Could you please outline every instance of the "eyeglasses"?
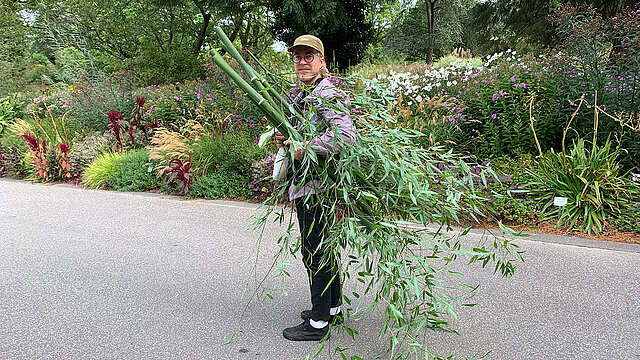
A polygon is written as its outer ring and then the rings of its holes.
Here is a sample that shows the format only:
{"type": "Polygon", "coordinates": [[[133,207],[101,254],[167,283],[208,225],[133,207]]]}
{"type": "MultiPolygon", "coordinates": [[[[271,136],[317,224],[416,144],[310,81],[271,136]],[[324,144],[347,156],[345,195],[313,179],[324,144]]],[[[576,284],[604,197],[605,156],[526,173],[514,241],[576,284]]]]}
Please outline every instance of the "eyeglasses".
{"type": "Polygon", "coordinates": [[[298,54],[293,55],[292,58],[293,62],[296,64],[300,63],[303,58],[308,63],[312,62],[315,59],[316,55],[317,54],[311,53],[307,53],[307,54],[303,56],[298,54]]]}

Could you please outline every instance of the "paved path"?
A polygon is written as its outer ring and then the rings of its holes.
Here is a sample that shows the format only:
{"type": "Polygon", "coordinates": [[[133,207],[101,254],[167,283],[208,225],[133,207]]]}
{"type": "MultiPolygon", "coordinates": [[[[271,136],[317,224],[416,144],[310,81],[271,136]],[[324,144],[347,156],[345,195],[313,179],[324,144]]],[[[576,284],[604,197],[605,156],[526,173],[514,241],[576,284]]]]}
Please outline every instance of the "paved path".
{"type": "MultiPolygon", "coordinates": [[[[249,306],[241,299],[244,288],[253,289],[254,281],[271,263],[275,238],[283,230],[274,225],[265,230],[262,253],[255,255],[256,233],[245,230],[256,205],[221,201],[187,201],[171,196],[83,190],[69,185],[45,185],[0,178],[0,359],[300,359],[318,349],[315,343],[291,343],[281,337],[282,328],[299,323],[298,312],[308,306],[308,292],[301,264],[284,283],[289,295],[249,306]],[[223,343],[237,327],[241,330],[229,345],[223,343]]],[[[501,279],[486,269],[461,267],[467,283],[482,283],[474,299],[478,306],[460,309],[459,335],[430,332],[426,340],[433,349],[458,357],[480,355],[492,350],[486,359],[640,359],[640,246],[538,235],[517,241],[526,252],[526,260],[512,279],[501,279]]],[[[350,347],[368,360],[383,353],[386,345],[375,336],[381,320],[374,316],[350,324],[361,332],[354,342],[344,332],[333,335],[329,347],[350,347]]],[[[328,350],[319,359],[340,358],[328,350]]],[[[469,241],[478,241],[479,233],[468,234],[469,241]]],[[[267,285],[278,284],[273,279],[267,285]]]]}

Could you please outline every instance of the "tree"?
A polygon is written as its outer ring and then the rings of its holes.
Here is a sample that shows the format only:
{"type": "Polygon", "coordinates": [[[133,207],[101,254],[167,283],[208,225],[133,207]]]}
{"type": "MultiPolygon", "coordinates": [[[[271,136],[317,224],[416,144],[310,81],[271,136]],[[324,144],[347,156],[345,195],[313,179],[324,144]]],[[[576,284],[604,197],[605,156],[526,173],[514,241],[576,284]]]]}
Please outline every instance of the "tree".
{"type": "Polygon", "coordinates": [[[306,0],[299,1],[291,0],[271,0],[268,5],[274,14],[274,19],[272,29],[278,39],[288,44],[292,44],[296,37],[305,34],[310,34],[319,37],[323,42],[328,63],[340,70],[345,70],[351,65],[355,65],[361,61],[365,50],[373,35],[371,22],[367,21],[367,12],[370,8],[371,3],[366,0],[318,0],[314,1],[306,0]]]}
{"type": "Polygon", "coordinates": [[[385,45],[389,50],[401,53],[410,59],[424,59],[427,64],[432,64],[434,54],[441,55],[448,53],[456,46],[463,46],[463,30],[468,12],[472,5],[471,0],[454,0],[450,1],[430,0],[421,0],[412,7],[407,8],[403,16],[389,32],[385,41],[385,45]]]}
{"type": "MultiPolygon", "coordinates": [[[[539,48],[551,48],[557,41],[554,29],[550,22],[548,17],[553,11],[568,2],[556,0],[490,0],[476,4],[472,12],[472,27],[477,30],[476,34],[481,34],[479,41],[484,44],[484,48],[492,48],[496,50],[506,47],[512,47],[519,42],[524,46],[531,46],[539,48]]],[[[605,17],[610,17],[626,8],[637,9],[637,0],[572,0],[573,5],[589,5],[594,7],[605,17]]]]}

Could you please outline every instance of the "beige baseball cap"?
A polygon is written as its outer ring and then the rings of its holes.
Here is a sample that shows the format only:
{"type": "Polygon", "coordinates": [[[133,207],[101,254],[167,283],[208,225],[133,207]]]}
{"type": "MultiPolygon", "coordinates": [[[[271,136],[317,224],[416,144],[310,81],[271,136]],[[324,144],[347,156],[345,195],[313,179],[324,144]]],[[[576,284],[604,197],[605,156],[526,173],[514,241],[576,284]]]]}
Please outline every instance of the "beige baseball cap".
{"type": "Polygon", "coordinates": [[[322,41],[318,38],[312,35],[302,35],[295,40],[294,44],[290,47],[288,49],[289,52],[293,52],[296,47],[301,46],[307,46],[312,48],[318,51],[320,55],[324,57],[324,47],[322,41]]]}

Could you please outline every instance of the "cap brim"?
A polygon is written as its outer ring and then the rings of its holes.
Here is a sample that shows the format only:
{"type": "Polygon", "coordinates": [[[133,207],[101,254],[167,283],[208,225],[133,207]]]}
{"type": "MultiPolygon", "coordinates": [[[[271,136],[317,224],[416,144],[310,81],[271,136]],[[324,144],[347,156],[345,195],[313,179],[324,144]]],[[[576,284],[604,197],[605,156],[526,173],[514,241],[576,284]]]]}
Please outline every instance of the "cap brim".
{"type": "Polygon", "coordinates": [[[305,44],[296,44],[298,45],[294,45],[288,48],[288,52],[293,52],[296,47],[305,46],[313,49],[320,53],[323,57],[325,55],[317,48],[313,46],[305,44]]]}

